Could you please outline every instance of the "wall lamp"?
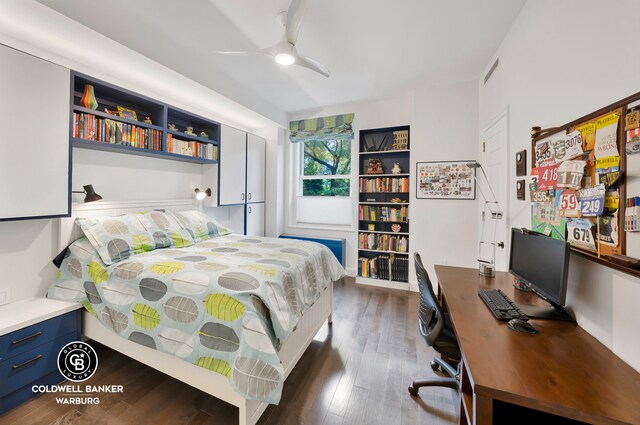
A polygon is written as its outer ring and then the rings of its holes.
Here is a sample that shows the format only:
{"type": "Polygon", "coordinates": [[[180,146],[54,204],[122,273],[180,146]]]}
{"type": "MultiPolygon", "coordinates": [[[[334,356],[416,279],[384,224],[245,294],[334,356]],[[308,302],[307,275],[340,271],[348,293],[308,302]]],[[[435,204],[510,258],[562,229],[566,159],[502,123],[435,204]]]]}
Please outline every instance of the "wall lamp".
{"type": "Polygon", "coordinates": [[[211,196],[212,193],[210,188],[207,188],[207,189],[203,191],[197,188],[196,188],[194,192],[195,192],[197,201],[198,200],[204,200],[207,196],[211,196]]]}
{"type": "Polygon", "coordinates": [[[86,195],[83,202],[86,203],[97,201],[103,199],[100,195],[95,192],[93,187],[90,183],[90,185],[87,185],[83,186],[84,190],[82,191],[72,191],[72,193],[82,193],[86,195]]]}

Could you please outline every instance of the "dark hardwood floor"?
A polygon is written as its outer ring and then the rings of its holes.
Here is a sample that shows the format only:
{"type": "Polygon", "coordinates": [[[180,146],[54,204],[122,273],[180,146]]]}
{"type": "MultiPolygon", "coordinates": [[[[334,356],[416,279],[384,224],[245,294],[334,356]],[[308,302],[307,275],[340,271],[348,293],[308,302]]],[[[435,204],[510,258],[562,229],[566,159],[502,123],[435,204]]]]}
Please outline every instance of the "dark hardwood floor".
{"type": "MultiPolygon", "coordinates": [[[[458,398],[452,390],[443,388],[422,388],[419,398],[411,398],[406,389],[413,379],[433,376],[429,363],[435,352],[426,346],[418,334],[417,319],[418,295],[414,293],[355,285],[353,279],[346,278],[344,283],[336,283],[334,293],[334,322],[332,326],[324,325],[285,383],[282,400],[278,406],[270,405],[258,423],[262,425],[299,424],[315,425],[434,424],[450,424],[456,421],[455,407],[458,398]]],[[[107,425],[146,424],[237,424],[238,416],[237,409],[204,393],[107,348],[94,344],[99,350],[100,364],[96,375],[83,384],[99,385],[124,384],[124,394],[100,394],[100,404],[79,406],[57,405],[53,394],[42,395],[0,417],[0,424],[103,424],[107,425]]]]}

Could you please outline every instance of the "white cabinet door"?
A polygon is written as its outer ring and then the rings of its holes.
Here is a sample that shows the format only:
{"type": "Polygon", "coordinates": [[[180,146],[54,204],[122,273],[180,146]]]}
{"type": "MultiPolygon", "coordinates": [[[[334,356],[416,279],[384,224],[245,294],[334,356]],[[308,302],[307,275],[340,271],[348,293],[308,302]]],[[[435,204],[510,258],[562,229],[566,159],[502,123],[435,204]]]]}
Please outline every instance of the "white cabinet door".
{"type": "Polygon", "coordinates": [[[266,140],[252,134],[248,134],[247,139],[247,203],[265,202],[265,166],[266,140]]]}
{"type": "Polygon", "coordinates": [[[264,236],[264,203],[256,203],[254,204],[247,204],[247,211],[246,235],[251,236],[264,236]]]}
{"type": "Polygon", "coordinates": [[[246,133],[237,129],[222,125],[221,130],[220,157],[219,200],[219,205],[228,205],[241,204],[245,203],[246,147],[246,133]]]}
{"type": "MultiPolygon", "coordinates": [[[[70,70],[5,46],[0,46],[0,220],[4,219],[68,215],[70,211],[70,165],[69,161],[70,113],[70,70]]],[[[78,189],[92,182],[76,182],[78,189]]]]}

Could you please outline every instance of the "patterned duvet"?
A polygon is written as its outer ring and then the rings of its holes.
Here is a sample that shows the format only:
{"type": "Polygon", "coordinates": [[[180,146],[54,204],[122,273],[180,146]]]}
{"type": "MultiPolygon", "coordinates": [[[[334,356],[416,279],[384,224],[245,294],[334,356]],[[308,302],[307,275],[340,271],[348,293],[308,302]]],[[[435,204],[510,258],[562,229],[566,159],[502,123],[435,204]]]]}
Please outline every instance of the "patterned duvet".
{"type": "Polygon", "coordinates": [[[80,239],[70,246],[57,278],[47,294],[50,298],[79,301],[106,326],[123,337],[142,345],[168,353],[227,377],[235,390],[246,398],[271,403],[279,403],[284,379],[284,372],[277,353],[280,345],[294,329],[301,316],[318,298],[327,285],[343,276],[344,271],[329,249],[319,244],[287,239],[248,237],[233,234],[215,238],[181,249],[166,248],[136,255],[125,261],[106,266],[87,239],[80,239]]]}

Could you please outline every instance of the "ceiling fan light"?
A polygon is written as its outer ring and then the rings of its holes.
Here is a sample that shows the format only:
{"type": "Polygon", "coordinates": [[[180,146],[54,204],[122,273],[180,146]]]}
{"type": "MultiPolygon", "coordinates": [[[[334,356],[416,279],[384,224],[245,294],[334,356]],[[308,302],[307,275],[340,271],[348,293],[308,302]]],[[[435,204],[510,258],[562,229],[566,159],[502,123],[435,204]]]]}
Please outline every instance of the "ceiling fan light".
{"type": "Polygon", "coordinates": [[[275,56],[275,61],[279,64],[285,66],[291,65],[295,63],[295,59],[296,60],[294,56],[288,53],[280,53],[275,56]]]}

